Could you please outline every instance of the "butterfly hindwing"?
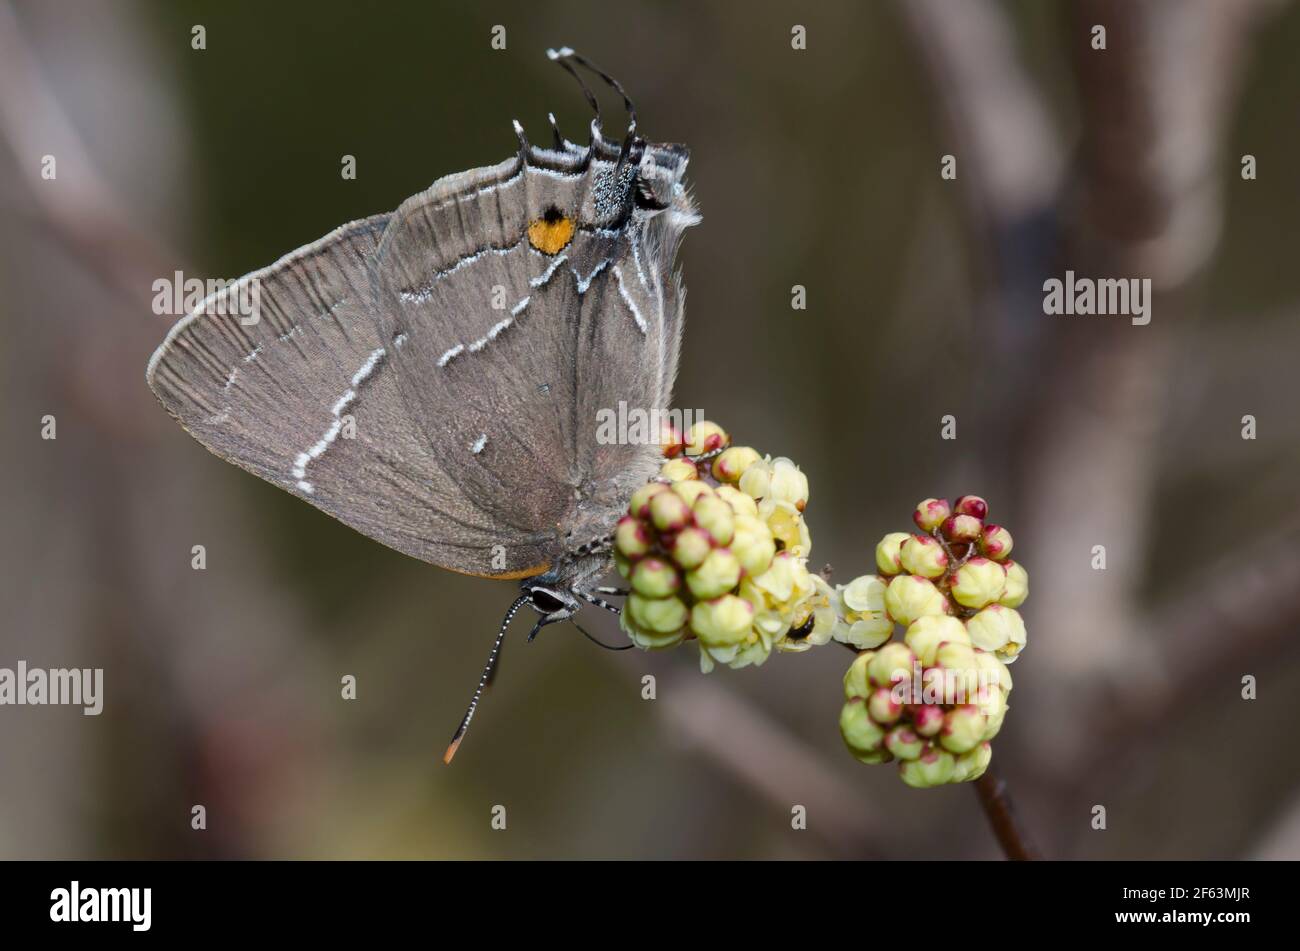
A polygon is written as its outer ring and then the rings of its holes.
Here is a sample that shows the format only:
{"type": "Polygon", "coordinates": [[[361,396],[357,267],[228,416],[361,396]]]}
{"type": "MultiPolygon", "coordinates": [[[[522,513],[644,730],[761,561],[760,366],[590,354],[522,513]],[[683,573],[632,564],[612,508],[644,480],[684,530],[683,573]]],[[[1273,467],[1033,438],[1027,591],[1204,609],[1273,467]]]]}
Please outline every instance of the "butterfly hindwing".
{"type": "Polygon", "coordinates": [[[612,178],[622,172],[616,157],[584,163],[556,153],[534,151],[496,168],[475,192],[436,188],[409,200],[395,214],[376,257],[376,309],[389,324],[385,338],[396,342],[400,384],[432,443],[440,447],[439,463],[473,496],[490,504],[511,524],[555,526],[562,547],[609,531],[630,489],[653,474],[659,451],[650,432],[638,442],[598,438],[601,413],[615,412],[620,404],[643,411],[668,408],[680,333],[680,293],[667,268],[677,240],[666,241],[650,216],[604,206],[612,178]]]}

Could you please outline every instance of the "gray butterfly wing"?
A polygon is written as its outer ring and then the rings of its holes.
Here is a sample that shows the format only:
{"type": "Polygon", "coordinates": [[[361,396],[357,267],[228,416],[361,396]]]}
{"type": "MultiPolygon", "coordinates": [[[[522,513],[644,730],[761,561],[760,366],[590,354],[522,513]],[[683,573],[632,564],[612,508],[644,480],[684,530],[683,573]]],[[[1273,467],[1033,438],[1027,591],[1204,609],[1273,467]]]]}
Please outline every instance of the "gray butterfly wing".
{"type": "Polygon", "coordinates": [[[390,216],[384,215],[346,225],[206,299],[172,329],[149,363],[146,379],[166,409],[209,450],[300,497],[356,529],[404,553],[455,570],[506,577],[535,573],[555,557],[538,533],[512,533],[465,494],[452,476],[440,469],[436,455],[397,387],[392,358],[372,307],[371,260],[390,216]],[[505,559],[491,557],[497,544],[505,544],[505,559]]]}
{"type": "Polygon", "coordinates": [[[562,553],[609,532],[630,491],[655,472],[658,446],[599,439],[601,414],[625,406],[646,411],[668,408],[681,330],[681,291],[668,270],[682,229],[696,220],[692,210],[667,219],[662,211],[632,211],[626,192],[639,170],[619,163],[617,150],[605,157],[529,149],[523,155],[465,179],[454,177],[407,201],[394,215],[375,258],[376,311],[381,314],[407,403],[438,455],[438,463],[479,506],[490,506],[507,528],[549,532],[562,553]]]}

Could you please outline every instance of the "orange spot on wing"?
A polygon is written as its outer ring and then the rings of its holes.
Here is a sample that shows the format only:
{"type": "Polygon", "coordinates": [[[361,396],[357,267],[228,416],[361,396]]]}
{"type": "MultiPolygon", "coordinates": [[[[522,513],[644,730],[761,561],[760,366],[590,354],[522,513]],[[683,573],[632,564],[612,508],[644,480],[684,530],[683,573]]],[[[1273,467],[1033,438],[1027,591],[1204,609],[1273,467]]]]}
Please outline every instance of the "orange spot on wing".
{"type": "Polygon", "coordinates": [[[545,217],[534,220],[528,227],[528,239],[533,248],[547,255],[554,255],[568,245],[575,233],[575,224],[572,219],[549,211],[545,217]]]}

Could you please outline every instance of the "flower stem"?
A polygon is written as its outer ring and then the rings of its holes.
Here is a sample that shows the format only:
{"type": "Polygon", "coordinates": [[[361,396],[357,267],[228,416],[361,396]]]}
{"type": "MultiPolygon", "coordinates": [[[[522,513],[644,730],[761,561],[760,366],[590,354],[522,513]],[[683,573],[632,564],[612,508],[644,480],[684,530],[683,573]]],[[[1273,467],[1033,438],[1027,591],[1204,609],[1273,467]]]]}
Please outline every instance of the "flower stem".
{"type": "Polygon", "coordinates": [[[1037,860],[1041,856],[1032,840],[1018,821],[1005,781],[997,775],[990,764],[983,775],[973,783],[989,823],[1007,859],[1014,861],[1037,860]]]}

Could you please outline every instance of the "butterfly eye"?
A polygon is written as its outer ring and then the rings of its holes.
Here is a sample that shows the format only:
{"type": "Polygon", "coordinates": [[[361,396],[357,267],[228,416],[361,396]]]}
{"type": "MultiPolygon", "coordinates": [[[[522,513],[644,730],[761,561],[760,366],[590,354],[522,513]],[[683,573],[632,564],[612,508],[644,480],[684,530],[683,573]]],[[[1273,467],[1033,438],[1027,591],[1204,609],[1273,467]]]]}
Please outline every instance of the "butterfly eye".
{"type": "Polygon", "coordinates": [[[532,588],[529,592],[531,605],[543,613],[552,614],[565,609],[569,606],[544,588],[532,588]]]}

